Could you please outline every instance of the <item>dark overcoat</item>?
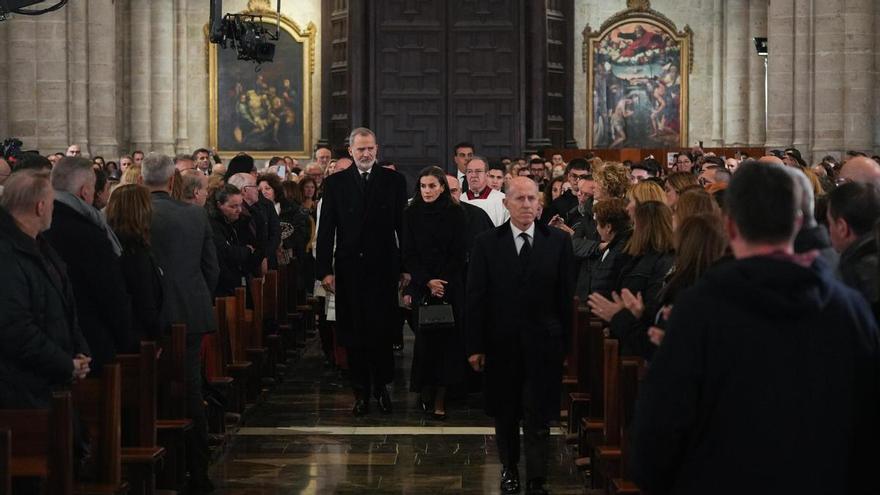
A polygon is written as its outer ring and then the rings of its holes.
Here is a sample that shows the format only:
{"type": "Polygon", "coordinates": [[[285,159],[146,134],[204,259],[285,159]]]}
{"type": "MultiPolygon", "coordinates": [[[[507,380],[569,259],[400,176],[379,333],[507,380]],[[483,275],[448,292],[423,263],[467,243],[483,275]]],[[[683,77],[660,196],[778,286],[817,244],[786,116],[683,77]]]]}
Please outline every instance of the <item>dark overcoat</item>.
{"type": "Polygon", "coordinates": [[[518,408],[521,404],[513,402],[520,394],[524,376],[534,388],[530,393],[541,404],[545,418],[549,420],[558,415],[563,362],[571,324],[574,277],[572,243],[567,235],[537,221],[529,264],[523,268],[518,255],[509,221],[497,228],[481,235],[476,239],[470,260],[467,279],[466,326],[467,355],[485,354],[485,391],[486,411],[490,415],[507,408],[518,408]]]}
{"type": "Polygon", "coordinates": [[[55,252],[41,236],[36,240],[30,238],[18,229],[10,215],[0,208],[0,273],[3,281],[0,285],[0,330],[3,340],[0,346],[0,409],[48,408],[52,387],[71,382],[73,368],[73,357],[77,354],[91,355],[87,344],[79,329],[74,298],[64,264],[55,252]]]}
{"type": "Polygon", "coordinates": [[[92,353],[90,366],[93,371],[99,371],[103,365],[113,360],[117,353],[129,351],[137,340],[132,324],[132,304],[126,286],[119,257],[114,253],[112,245],[104,230],[68,206],[55,200],[51,228],[44,235],[65,262],[76,302],[79,323],[92,353]]]}
{"type": "Polygon", "coordinates": [[[405,178],[397,172],[377,166],[372,167],[368,184],[364,186],[357,166],[352,166],[325,179],[316,249],[317,279],[322,280],[326,275],[334,274],[336,292],[337,338],[340,345],[354,347],[377,344],[386,339],[388,347],[392,345],[392,330],[398,322],[398,284],[401,271],[400,239],[402,238],[402,216],[407,200],[405,178]]]}

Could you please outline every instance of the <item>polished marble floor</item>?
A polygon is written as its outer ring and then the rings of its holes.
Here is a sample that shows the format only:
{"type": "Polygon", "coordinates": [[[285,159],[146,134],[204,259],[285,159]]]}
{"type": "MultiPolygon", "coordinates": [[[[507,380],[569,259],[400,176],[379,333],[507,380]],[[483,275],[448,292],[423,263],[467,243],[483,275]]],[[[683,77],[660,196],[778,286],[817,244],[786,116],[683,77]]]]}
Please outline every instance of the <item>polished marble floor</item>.
{"type": "MultiPolygon", "coordinates": [[[[448,402],[448,420],[442,422],[425,417],[417,405],[417,394],[408,392],[412,342],[408,337],[404,352],[396,357],[397,374],[392,392],[395,410],[391,415],[380,414],[374,400],[369,415],[357,419],[351,416],[351,395],[341,374],[325,364],[316,338],[308,343],[303,357],[290,367],[285,378],[248,416],[246,424],[233,437],[224,454],[212,468],[211,475],[221,495],[344,493],[387,493],[410,494],[449,493],[497,493],[500,470],[490,420],[482,411],[479,394],[471,394],[448,402]]],[[[553,449],[548,487],[555,494],[584,494],[582,481],[564,444],[564,437],[556,432],[551,438],[553,449]]]]}

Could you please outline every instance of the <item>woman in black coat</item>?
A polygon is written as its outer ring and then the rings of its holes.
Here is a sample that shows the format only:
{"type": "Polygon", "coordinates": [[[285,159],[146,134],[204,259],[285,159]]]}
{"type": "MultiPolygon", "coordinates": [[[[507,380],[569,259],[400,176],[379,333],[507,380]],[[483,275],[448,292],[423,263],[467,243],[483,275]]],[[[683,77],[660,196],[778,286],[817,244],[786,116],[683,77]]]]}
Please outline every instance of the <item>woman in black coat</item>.
{"type": "Polygon", "coordinates": [[[461,323],[464,304],[464,269],[466,257],[465,216],[463,209],[452,200],[444,172],[439,167],[428,167],[420,172],[416,194],[411,205],[404,211],[402,244],[404,265],[413,278],[404,293],[404,303],[415,307],[426,301],[435,302],[442,299],[452,305],[456,323],[454,330],[422,331],[417,328],[411,379],[411,389],[421,393],[423,411],[429,412],[433,401],[433,416],[437,419],[446,419],[445,396],[447,387],[463,382],[466,363],[461,323]]]}
{"type": "Polygon", "coordinates": [[[247,287],[250,280],[255,257],[260,256],[255,250],[254,245],[246,245],[240,238],[237,230],[234,225],[241,215],[243,204],[242,194],[237,187],[230,185],[225,185],[214,192],[213,196],[209,201],[209,217],[220,270],[219,280],[214,293],[215,297],[233,296],[237,287],[247,287]]]}
{"type": "Polygon", "coordinates": [[[620,340],[622,353],[628,355],[638,355],[649,358],[653,352],[644,327],[637,324],[639,318],[626,307],[620,295],[625,288],[633,295],[639,297],[648,315],[653,315],[660,309],[660,292],[672,267],[674,246],[671,209],[663,203],[656,201],[648,201],[638,205],[635,211],[633,233],[623,252],[628,258],[621,271],[617,285],[611,299],[595,292],[589,296],[588,303],[595,314],[610,324],[610,332],[612,337],[620,340]]]}
{"type": "Polygon", "coordinates": [[[132,327],[136,337],[132,343],[133,348],[119,351],[134,353],[139,352],[139,343],[144,340],[155,341],[162,335],[160,316],[163,302],[162,271],[154,258],[150,244],[150,227],[152,219],[152,203],[149,190],[141,185],[129,184],[118,187],[113,193],[106,208],[107,222],[120,240],[123,250],[120,260],[122,272],[132,304],[132,327]]]}
{"type": "Polygon", "coordinates": [[[630,219],[626,210],[627,204],[625,200],[617,198],[612,198],[595,204],[592,209],[599,236],[601,240],[599,257],[597,261],[591,264],[590,285],[590,293],[597,292],[606,297],[611,297],[611,293],[616,289],[621,271],[628,258],[623,252],[632,234],[630,219]]]}

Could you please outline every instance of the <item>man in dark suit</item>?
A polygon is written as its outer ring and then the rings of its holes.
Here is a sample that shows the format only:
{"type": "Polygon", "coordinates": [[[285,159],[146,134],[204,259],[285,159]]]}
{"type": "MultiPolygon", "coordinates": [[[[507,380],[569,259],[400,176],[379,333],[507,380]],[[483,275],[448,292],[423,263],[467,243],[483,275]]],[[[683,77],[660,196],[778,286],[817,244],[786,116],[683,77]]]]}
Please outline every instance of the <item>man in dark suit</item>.
{"type": "Polygon", "coordinates": [[[56,190],[51,229],[44,235],[66,265],[77,308],[77,319],[92,353],[91,369],[98,372],[104,364],[112,362],[118,352],[130,352],[136,344],[132,324],[131,304],[120,264],[121,245],[104,219],[92,205],[95,192],[96,177],[89,160],[76,156],[68,156],[59,160],[51,174],[52,187],[56,190]]]}
{"type": "Polygon", "coordinates": [[[207,441],[207,422],[202,399],[202,391],[200,350],[203,335],[216,330],[212,295],[219,278],[219,270],[212,232],[205,209],[170,198],[170,191],[175,166],[170,157],[152,153],[143,160],[142,173],[145,186],[151,190],[153,210],[151,226],[152,247],[157,263],[164,271],[163,284],[164,299],[161,318],[163,329],[174,323],[185,323],[187,327],[186,363],[187,413],[193,421],[194,437],[187,447],[188,465],[191,475],[193,488],[196,493],[208,492],[213,488],[207,476],[209,456],[207,441]]]}
{"type": "Polygon", "coordinates": [[[487,413],[495,418],[496,440],[502,465],[501,489],[503,493],[517,493],[520,489],[517,465],[519,460],[519,427],[522,420],[525,437],[527,484],[528,493],[546,493],[543,487],[546,477],[549,443],[549,422],[558,416],[564,354],[571,321],[571,303],[574,285],[572,243],[564,233],[535,221],[539,200],[537,185],[526,176],[511,180],[504,203],[510,214],[510,221],[476,239],[470,259],[467,284],[466,330],[469,361],[474,370],[486,372],[485,400],[487,413]],[[528,304],[511,304],[512,301],[528,301],[528,304]]]}
{"type": "Polygon", "coordinates": [[[406,181],[398,172],[375,166],[378,147],[374,133],[367,128],[358,128],[351,132],[349,150],[356,166],[325,178],[316,250],[317,276],[325,290],[336,293],[337,338],[340,345],[347,348],[350,378],[355,397],[353,414],[359,416],[367,413],[370,392],[377,399],[382,412],[391,413],[392,405],[386,386],[393,379],[394,365],[393,351],[394,329],[398,323],[398,283],[405,285],[409,277],[403,273],[400,257],[399,241],[402,237],[402,213],[407,201],[406,181]]]}

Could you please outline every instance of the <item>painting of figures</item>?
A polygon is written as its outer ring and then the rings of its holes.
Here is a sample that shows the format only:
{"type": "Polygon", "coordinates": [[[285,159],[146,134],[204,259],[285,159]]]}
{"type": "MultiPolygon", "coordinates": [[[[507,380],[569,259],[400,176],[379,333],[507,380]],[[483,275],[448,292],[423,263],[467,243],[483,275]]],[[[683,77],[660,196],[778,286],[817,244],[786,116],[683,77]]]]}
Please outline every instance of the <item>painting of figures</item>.
{"type": "Polygon", "coordinates": [[[659,25],[646,19],[619,23],[593,40],[590,61],[590,128],[591,148],[658,148],[679,146],[685,141],[686,127],[686,89],[687,59],[683,54],[684,42],[659,25]]]}

